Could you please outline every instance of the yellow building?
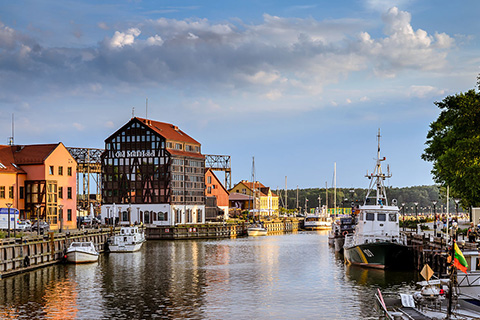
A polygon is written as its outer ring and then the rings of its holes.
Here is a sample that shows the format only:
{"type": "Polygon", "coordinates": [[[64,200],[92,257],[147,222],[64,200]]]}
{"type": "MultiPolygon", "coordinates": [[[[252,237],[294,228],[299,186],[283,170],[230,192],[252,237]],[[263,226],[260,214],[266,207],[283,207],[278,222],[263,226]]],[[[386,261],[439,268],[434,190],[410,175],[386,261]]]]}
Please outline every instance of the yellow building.
{"type": "Polygon", "coordinates": [[[270,187],[266,187],[261,183],[257,181],[255,183],[243,180],[238,183],[230,190],[229,189],[230,194],[239,193],[247,195],[256,199],[254,207],[253,205],[253,201],[247,204],[245,208],[249,210],[253,209],[257,212],[262,216],[278,216],[279,197],[271,191],[270,187]]]}

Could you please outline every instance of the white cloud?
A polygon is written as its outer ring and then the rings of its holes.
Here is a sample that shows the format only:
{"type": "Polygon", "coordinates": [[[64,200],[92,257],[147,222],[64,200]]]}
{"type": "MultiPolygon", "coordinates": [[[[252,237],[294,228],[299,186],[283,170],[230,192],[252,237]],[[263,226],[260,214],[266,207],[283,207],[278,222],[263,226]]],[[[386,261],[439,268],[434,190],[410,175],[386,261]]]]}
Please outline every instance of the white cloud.
{"type": "Polygon", "coordinates": [[[134,44],[135,38],[139,36],[141,32],[138,28],[131,28],[126,31],[127,32],[122,32],[116,31],[112,38],[109,42],[110,47],[115,48],[119,48],[123,47],[127,45],[130,46],[134,44]]]}
{"type": "Polygon", "coordinates": [[[156,35],[155,36],[149,37],[146,42],[147,42],[148,45],[155,46],[160,46],[162,45],[164,41],[163,40],[160,36],[156,35]]]}
{"type": "Polygon", "coordinates": [[[443,95],[445,94],[445,90],[436,88],[437,87],[429,86],[421,86],[411,85],[408,91],[408,95],[413,97],[422,98],[431,97],[439,95],[443,95]]]}

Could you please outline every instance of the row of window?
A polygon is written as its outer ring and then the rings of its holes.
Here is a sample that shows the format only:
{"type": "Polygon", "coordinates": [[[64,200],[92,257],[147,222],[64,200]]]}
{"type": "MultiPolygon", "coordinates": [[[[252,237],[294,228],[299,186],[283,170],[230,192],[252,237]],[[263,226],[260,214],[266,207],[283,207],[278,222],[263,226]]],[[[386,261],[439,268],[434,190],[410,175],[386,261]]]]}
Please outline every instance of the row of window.
{"type": "MultiPolygon", "coordinates": [[[[9,186],[8,190],[8,198],[13,200],[14,196],[14,188],[13,186],[9,186]]],[[[6,197],[5,186],[0,186],[0,199],[5,199],[6,197]]],[[[67,199],[72,199],[72,187],[67,187],[67,199]]],[[[63,187],[58,187],[58,197],[63,200],[63,187]]],[[[24,199],[24,187],[22,186],[19,191],[19,199],[24,199]]],[[[34,188],[32,189],[38,190],[38,188],[34,188]]]]}
{"type": "MultiPolygon", "coordinates": [[[[59,176],[63,176],[64,173],[63,166],[58,166],[58,174],[59,176]]],[[[54,175],[55,170],[54,166],[49,166],[49,175],[54,175]]],[[[67,167],[67,174],[68,176],[72,176],[72,167],[67,167]]]]}
{"type": "MultiPolygon", "coordinates": [[[[387,214],[385,213],[376,213],[376,220],[375,217],[375,213],[370,212],[366,212],[364,216],[364,214],[362,211],[359,216],[359,221],[364,221],[364,217],[365,217],[365,221],[375,221],[385,222],[387,219],[387,214]]],[[[395,213],[389,213],[388,216],[390,222],[396,222],[397,220],[397,214],[395,213]]]]}

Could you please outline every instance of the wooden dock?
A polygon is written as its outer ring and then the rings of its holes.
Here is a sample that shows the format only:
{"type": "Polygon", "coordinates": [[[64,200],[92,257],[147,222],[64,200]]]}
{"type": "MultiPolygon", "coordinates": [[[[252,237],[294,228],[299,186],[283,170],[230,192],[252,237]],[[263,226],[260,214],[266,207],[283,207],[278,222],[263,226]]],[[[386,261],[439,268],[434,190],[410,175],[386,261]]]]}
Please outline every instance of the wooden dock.
{"type": "Polygon", "coordinates": [[[93,241],[98,252],[103,252],[108,239],[113,232],[118,232],[118,230],[110,228],[103,228],[101,229],[89,229],[67,232],[69,233],[55,233],[51,232],[44,235],[33,235],[20,238],[12,238],[0,240],[0,279],[5,277],[58,263],[62,261],[65,250],[72,241],[93,241]]]}

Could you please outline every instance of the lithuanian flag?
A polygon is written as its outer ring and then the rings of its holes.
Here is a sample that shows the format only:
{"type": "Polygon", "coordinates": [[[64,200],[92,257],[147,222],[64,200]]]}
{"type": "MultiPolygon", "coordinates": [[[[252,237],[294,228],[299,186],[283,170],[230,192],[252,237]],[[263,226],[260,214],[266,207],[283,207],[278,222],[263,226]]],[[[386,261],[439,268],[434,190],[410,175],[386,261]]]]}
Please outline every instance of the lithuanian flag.
{"type": "Polygon", "coordinates": [[[459,248],[456,242],[454,242],[454,266],[465,273],[467,273],[467,270],[468,264],[465,258],[459,248]]]}

